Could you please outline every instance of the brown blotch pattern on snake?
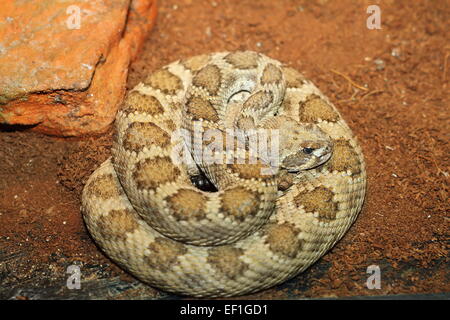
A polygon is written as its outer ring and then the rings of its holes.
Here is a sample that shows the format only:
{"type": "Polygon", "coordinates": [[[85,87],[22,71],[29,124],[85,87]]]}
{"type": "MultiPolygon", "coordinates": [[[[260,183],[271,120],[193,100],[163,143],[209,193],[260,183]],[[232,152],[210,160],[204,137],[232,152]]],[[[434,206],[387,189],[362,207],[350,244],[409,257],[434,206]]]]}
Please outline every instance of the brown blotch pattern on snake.
{"type": "Polygon", "coordinates": [[[270,84],[274,83],[276,84],[280,83],[282,79],[282,75],[281,71],[278,67],[273,64],[268,64],[265,68],[262,75],[261,79],[261,83],[264,84],[270,84]]]}
{"type": "Polygon", "coordinates": [[[207,259],[208,263],[214,267],[221,273],[231,279],[235,279],[249,269],[249,265],[240,259],[244,252],[243,249],[226,246],[220,246],[208,250],[208,255],[207,259]]]}
{"type": "Polygon", "coordinates": [[[240,221],[244,221],[247,217],[256,215],[259,210],[259,204],[260,198],[258,193],[250,190],[243,187],[237,186],[225,192],[222,197],[222,203],[221,208],[226,216],[230,216],[240,221]]]}
{"type": "Polygon", "coordinates": [[[255,123],[253,118],[249,116],[242,116],[238,119],[237,123],[237,127],[240,129],[245,130],[255,129],[255,123]]]}
{"type": "Polygon", "coordinates": [[[202,119],[210,121],[215,122],[219,121],[219,117],[215,109],[210,102],[200,97],[194,96],[188,100],[187,104],[187,108],[186,112],[191,115],[193,120],[198,120],[202,119]]]}
{"type": "Polygon", "coordinates": [[[133,177],[136,183],[138,189],[156,189],[160,185],[169,182],[175,181],[180,174],[180,170],[176,167],[174,165],[169,157],[159,157],[152,159],[146,159],[139,162],[136,166],[133,172],[133,177]]]}
{"type": "Polygon", "coordinates": [[[170,119],[164,121],[165,126],[171,131],[175,131],[177,127],[176,126],[174,122],[170,119]]]}
{"type": "Polygon", "coordinates": [[[350,171],[352,175],[357,175],[361,173],[361,163],[358,155],[353,148],[348,140],[344,139],[338,139],[333,142],[333,154],[331,158],[325,166],[330,172],[338,171],[345,172],[350,171]]]}
{"type": "Polygon", "coordinates": [[[219,68],[215,65],[208,65],[203,68],[197,72],[192,81],[193,85],[199,87],[206,89],[210,95],[216,95],[220,88],[221,82],[221,74],[219,68]]]}
{"type": "Polygon", "coordinates": [[[250,163],[238,164],[239,163],[228,164],[227,166],[232,172],[237,174],[240,178],[245,179],[253,179],[251,178],[262,180],[267,180],[272,178],[272,176],[267,174],[264,174],[263,169],[267,168],[269,168],[260,161],[256,161],[258,162],[254,164],[250,163]]]}
{"type": "Polygon", "coordinates": [[[97,222],[98,226],[98,230],[102,233],[104,238],[112,241],[116,240],[122,240],[126,239],[127,234],[125,233],[130,233],[137,229],[139,225],[138,224],[131,211],[127,209],[123,209],[117,210],[115,209],[110,211],[107,215],[100,216],[97,222]]]}
{"type": "Polygon", "coordinates": [[[153,242],[149,244],[148,249],[150,253],[144,257],[149,266],[150,267],[158,270],[163,272],[172,268],[178,261],[178,257],[184,255],[187,251],[184,245],[175,241],[160,237],[157,237],[153,242]]]}
{"type": "Polygon", "coordinates": [[[228,54],[224,59],[234,67],[238,69],[253,69],[257,67],[258,65],[258,56],[256,53],[252,52],[248,52],[238,51],[239,52],[235,52],[228,54]]]}
{"type": "Polygon", "coordinates": [[[309,96],[306,100],[299,103],[299,122],[316,122],[320,119],[331,122],[339,121],[340,117],[336,110],[322,98],[314,94],[309,96]]]}
{"type": "Polygon", "coordinates": [[[170,72],[166,69],[162,69],[155,72],[148,76],[144,83],[154,88],[159,90],[165,94],[173,95],[179,90],[183,89],[183,85],[181,79],[170,72]]]}
{"type": "Polygon", "coordinates": [[[190,219],[199,220],[206,218],[206,197],[199,191],[188,189],[180,189],[174,194],[166,198],[167,203],[171,208],[177,220],[192,220],[190,219]]]}
{"type": "Polygon", "coordinates": [[[286,223],[278,224],[272,223],[267,225],[267,229],[265,231],[267,236],[265,241],[268,244],[271,251],[276,254],[286,256],[293,258],[301,251],[303,244],[302,240],[298,238],[299,230],[296,229],[295,226],[289,223],[285,222],[286,223]]]}
{"type": "Polygon", "coordinates": [[[171,138],[166,132],[156,125],[152,123],[142,122],[133,122],[126,130],[124,135],[123,144],[124,148],[129,151],[140,152],[144,147],[154,145],[164,148],[170,144],[171,138]]]}
{"type": "Polygon", "coordinates": [[[329,189],[321,186],[316,188],[312,191],[306,190],[302,193],[300,193],[293,199],[297,207],[303,207],[306,212],[318,212],[318,219],[321,221],[330,221],[335,220],[336,216],[337,209],[337,204],[333,201],[334,193],[329,189]]]}
{"type": "Polygon", "coordinates": [[[181,61],[181,64],[186,68],[192,71],[197,71],[204,67],[210,60],[210,56],[208,55],[198,55],[181,61]]]}
{"type": "Polygon", "coordinates": [[[88,193],[104,200],[112,198],[117,198],[122,194],[121,189],[116,188],[116,183],[113,176],[110,174],[102,175],[92,180],[87,187],[87,191],[88,193]]]}
{"type": "Polygon", "coordinates": [[[298,106],[298,104],[294,102],[290,95],[286,94],[281,104],[281,108],[283,109],[286,114],[290,114],[295,112],[297,110],[298,106]]]}
{"type": "Polygon", "coordinates": [[[271,93],[270,92],[258,91],[247,99],[244,103],[243,106],[244,109],[253,110],[259,110],[267,108],[269,104],[273,102],[273,97],[271,93]]]}
{"type": "Polygon", "coordinates": [[[300,88],[305,84],[306,80],[306,79],[301,73],[294,69],[290,67],[283,67],[283,72],[285,77],[286,83],[287,88],[300,88]]]}
{"type": "Polygon", "coordinates": [[[123,105],[121,111],[127,114],[135,112],[142,113],[146,113],[153,116],[155,115],[162,114],[164,110],[161,104],[157,98],[153,96],[143,94],[136,91],[131,91],[127,96],[123,105]]]}

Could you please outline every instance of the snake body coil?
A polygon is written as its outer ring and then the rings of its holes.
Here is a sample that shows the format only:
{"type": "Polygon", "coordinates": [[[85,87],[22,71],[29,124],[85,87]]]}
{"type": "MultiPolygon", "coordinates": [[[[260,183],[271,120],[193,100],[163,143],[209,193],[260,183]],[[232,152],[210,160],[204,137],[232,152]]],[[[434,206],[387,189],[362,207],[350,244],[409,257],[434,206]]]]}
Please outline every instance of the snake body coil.
{"type": "Polygon", "coordinates": [[[320,91],[297,71],[259,53],[245,52],[224,52],[198,56],[172,63],[156,71],[130,91],[116,118],[116,129],[111,158],[104,162],[89,178],[82,195],[82,211],[87,226],[94,239],[110,258],[144,282],[170,292],[198,297],[242,295],[276,285],[302,272],[329,250],[344,234],[356,218],[362,206],[366,189],[365,166],[361,150],[351,131],[336,109],[320,91]],[[261,141],[267,138],[267,149],[251,142],[261,141]],[[204,191],[200,185],[214,185],[215,191],[204,191]]]}

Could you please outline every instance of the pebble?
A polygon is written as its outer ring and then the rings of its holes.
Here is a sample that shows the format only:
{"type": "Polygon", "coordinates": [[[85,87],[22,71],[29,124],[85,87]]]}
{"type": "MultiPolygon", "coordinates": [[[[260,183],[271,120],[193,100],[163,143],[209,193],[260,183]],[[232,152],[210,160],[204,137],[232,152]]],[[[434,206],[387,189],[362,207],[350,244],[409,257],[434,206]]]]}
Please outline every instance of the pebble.
{"type": "Polygon", "coordinates": [[[379,71],[384,70],[385,66],[385,61],[379,58],[375,60],[374,59],[375,66],[376,64],[376,69],[379,71]]]}
{"type": "Polygon", "coordinates": [[[398,58],[399,56],[400,58],[400,49],[398,48],[393,48],[391,52],[391,55],[398,58]]]}
{"type": "Polygon", "coordinates": [[[208,26],[205,31],[206,35],[209,37],[211,37],[212,36],[211,27],[208,26]]]}

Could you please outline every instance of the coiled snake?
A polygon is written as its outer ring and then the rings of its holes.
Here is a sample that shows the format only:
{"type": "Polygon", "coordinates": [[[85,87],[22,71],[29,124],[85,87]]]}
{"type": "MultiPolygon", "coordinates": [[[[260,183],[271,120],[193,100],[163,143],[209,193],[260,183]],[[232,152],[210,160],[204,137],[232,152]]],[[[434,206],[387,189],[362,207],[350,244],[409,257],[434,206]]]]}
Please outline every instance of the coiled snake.
{"type": "Polygon", "coordinates": [[[210,53],[174,62],[154,72],[129,92],[116,117],[112,156],[99,167],[88,180],[82,195],[82,211],[87,226],[95,241],[110,258],[141,280],[155,287],[179,294],[202,297],[242,295],[276,285],[302,272],[317,260],[341,238],[356,218],[362,206],[366,189],[365,166],[361,150],[353,134],[331,102],[308,80],[295,70],[262,54],[249,51],[210,53]]]}

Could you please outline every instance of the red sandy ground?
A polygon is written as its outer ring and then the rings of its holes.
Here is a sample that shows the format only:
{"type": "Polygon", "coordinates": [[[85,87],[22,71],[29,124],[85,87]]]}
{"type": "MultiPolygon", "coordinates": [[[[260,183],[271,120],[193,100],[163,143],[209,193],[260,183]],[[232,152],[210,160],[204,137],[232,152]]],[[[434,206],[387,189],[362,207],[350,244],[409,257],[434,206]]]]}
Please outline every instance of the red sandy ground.
{"type": "MultiPolygon", "coordinates": [[[[450,46],[446,34],[449,29],[449,1],[380,1],[382,30],[366,29],[367,7],[374,1],[255,1],[251,0],[227,1],[161,1],[158,21],[139,59],[133,64],[128,83],[129,89],[158,67],[177,59],[212,51],[245,49],[256,50],[283,61],[304,72],[338,107],[361,143],[366,160],[369,186],[365,207],[354,225],[336,247],[309,270],[284,285],[246,297],[258,299],[437,293],[450,291],[448,178],[449,174],[449,60],[450,46]],[[373,264],[381,267],[382,282],[380,291],[366,289],[366,268],[373,264]],[[383,70],[377,70],[375,59],[382,59],[385,65],[383,70]]],[[[51,138],[24,130],[13,130],[9,128],[0,134],[0,297],[31,298],[18,289],[33,289],[45,296],[46,288],[64,286],[66,267],[74,263],[80,265],[84,281],[119,279],[124,283],[136,283],[135,279],[119,269],[96,248],[84,227],[79,209],[82,186],[91,172],[109,155],[111,134],[79,140],[51,138]]],[[[104,293],[92,289],[91,296],[111,298],[161,297],[163,293],[145,286],[139,285],[127,290],[104,293]]],[[[58,291],[59,297],[66,297],[67,288],[58,291]]]]}

